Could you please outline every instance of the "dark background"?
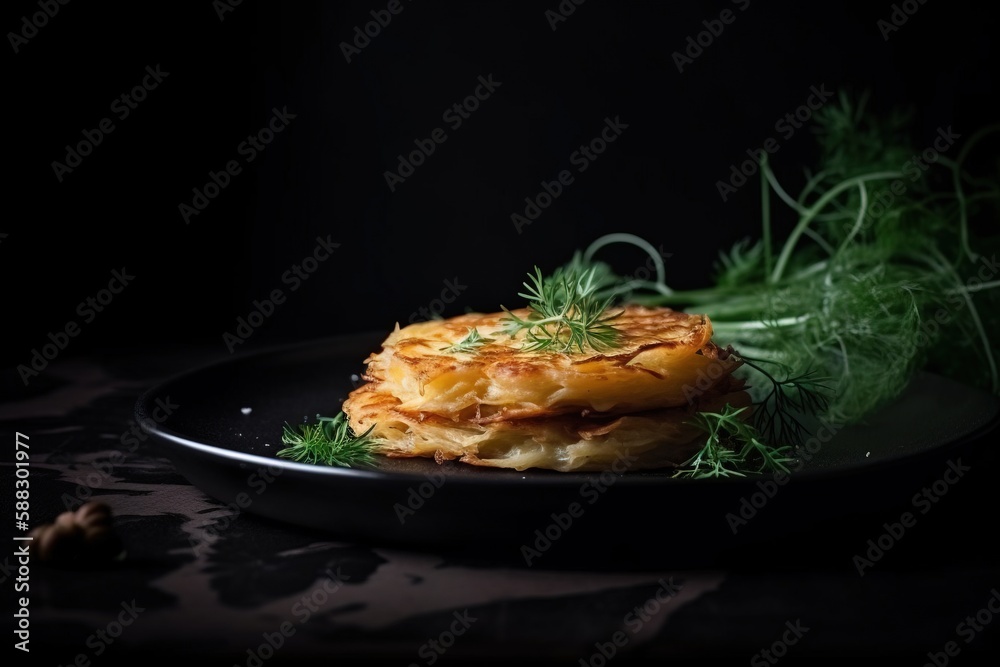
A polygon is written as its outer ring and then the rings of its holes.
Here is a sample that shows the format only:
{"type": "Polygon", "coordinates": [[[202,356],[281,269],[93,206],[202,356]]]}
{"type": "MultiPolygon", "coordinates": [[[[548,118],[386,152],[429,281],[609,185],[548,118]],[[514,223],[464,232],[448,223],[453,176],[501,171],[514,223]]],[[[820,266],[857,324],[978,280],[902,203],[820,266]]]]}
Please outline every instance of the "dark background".
{"type": "MultiPolygon", "coordinates": [[[[62,351],[54,365],[91,355],[108,358],[112,374],[93,383],[102,389],[133,373],[139,377],[230,355],[221,337],[276,287],[288,298],[238,351],[356,331],[387,331],[439,297],[447,279],[466,286],[443,315],[517,305],[521,280],[535,264],[549,271],[602,233],[635,232],[670,254],[667,282],[678,288],[708,285],[718,252],[759,229],[760,200],[755,179],[723,203],[715,184],[774,132],[775,121],[805,102],[812,86],[871,92],[873,108],[913,107],[915,145],[928,146],[938,127],[951,125],[964,136],[997,118],[995,24],[966,1],[929,0],[886,42],[875,23],[893,11],[889,0],[848,8],[832,3],[751,0],[746,12],[727,0],[679,3],[588,0],[553,31],[544,14],[560,2],[411,2],[348,64],[339,47],[388,0],[278,3],[244,1],[221,17],[212,2],[68,3],[15,53],[8,35],[39,10],[37,0],[15,0],[0,10],[5,37],[5,195],[10,204],[0,226],[0,267],[4,298],[0,398],[25,411],[25,432],[42,434],[43,451],[87,452],[107,445],[96,435],[124,430],[134,402],[131,385],[66,417],[31,416],[33,393],[60,408],[66,396],[51,390],[66,378],[44,372],[26,388],[15,370],[69,321],[81,322],[76,305],[106,286],[112,270],[125,269],[137,278],[62,351]],[[532,225],[517,233],[509,217],[569,163],[569,154],[598,134],[609,115],[629,127],[532,225]],[[112,113],[112,101],[142,81],[147,65],[170,75],[60,183],[51,164],[112,113]],[[393,193],[382,174],[439,126],[449,139],[393,193]],[[234,158],[244,170],[187,225],[177,207],[234,158]],[[341,248],[292,294],[280,276],[328,234],[341,248]],[[737,19],[680,74],[671,57],[727,7],[737,19]],[[471,94],[479,76],[492,75],[502,86],[456,131],[442,121],[442,111],[471,94]],[[238,153],[240,143],[266,125],[276,106],[297,116],[249,166],[238,153]]],[[[829,607],[829,618],[858,622],[885,615],[875,628],[907,626],[896,634],[870,635],[873,646],[891,651],[893,637],[917,638],[910,645],[938,646],[962,614],[976,609],[996,572],[990,527],[996,448],[984,447],[973,461],[977,482],[961,486],[871,577],[843,584],[844,552],[879,534],[881,523],[900,516],[895,507],[847,517],[835,526],[795,524],[792,538],[748,559],[729,599],[757,623],[789,609],[829,607]],[[757,565],[806,573],[791,579],[758,576],[757,565]],[[842,613],[863,599],[861,612],[842,613]]],[[[797,191],[816,152],[808,130],[782,141],[771,163],[788,190],[797,191]]],[[[877,472],[849,489],[859,506],[868,494],[905,504],[910,479],[895,469],[891,486],[877,472]]],[[[756,637],[750,623],[676,629],[689,645],[719,641],[711,632],[756,637]]],[[[645,260],[636,253],[609,254],[624,274],[645,260]]],[[[697,621],[734,611],[711,599],[697,621]]],[[[89,394],[91,377],[74,377],[75,393],[89,394]]],[[[995,648],[994,632],[976,640],[983,650],[995,648]]],[[[777,212],[778,237],[791,221],[777,212]]],[[[54,508],[57,494],[37,494],[54,508]]],[[[926,464],[928,482],[942,469],[926,464]]]]}
{"type": "MultiPolygon", "coordinates": [[[[965,134],[996,118],[993,27],[969,2],[927,2],[886,42],[875,22],[893,11],[886,1],[848,10],[833,3],[752,2],[744,12],[734,3],[586,2],[553,31],[544,13],[558,2],[411,2],[348,64],[339,46],[387,2],[278,3],[245,1],[221,17],[212,3],[69,3],[15,53],[7,43],[7,199],[12,205],[1,226],[0,265],[8,304],[4,330],[4,385],[23,389],[14,369],[76,315],[76,305],[106,285],[112,269],[126,268],[136,280],[72,341],[63,356],[193,342],[217,346],[221,357],[228,353],[221,336],[275,287],[289,297],[240,349],[361,330],[387,330],[439,296],[448,279],[467,286],[443,315],[520,305],[516,293],[533,264],[550,270],[602,233],[632,231],[669,252],[668,283],[681,288],[707,284],[717,252],[743,236],[758,234],[760,201],[756,179],[723,203],[714,184],[774,132],[774,122],[806,101],[811,86],[873,92],[873,107],[913,106],[916,145],[926,145],[941,125],[965,134]],[[569,163],[569,154],[598,134],[606,117],[619,117],[629,128],[532,225],[517,233],[509,217],[569,163]],[[266,124],[276,106],[297,118],[188,225],[177,209],[238,153],[237,145],[266,124]],[[170,75],[71,173],[58,182],[50,165],[108,115],[112,100],[141,82],[146,67],[158,65],[170,75]],[[449,137],[412,176],[390,193],[382,173],[439,126],[449,137]],[[728,7],[737,19],[680,74],[670,57],[728,7]],[[281,274],[312,251],[319,234],[342,245],[298,291],[290,292],[281,274]],[[472,93],[479,76],[491,75],[502,86],[456,131],[441,121],[444,110],[472,93]]],[[[771,162],[789,190],[797,191],[815,150],[808,130],[782,142],[771,162]]],[[[4,32],[22,30],[22,17],[39,11],[36,3],[19,1],[3,7],[4,32]]],[[[608,255],[625,274],[644,259],[625,252],[608,255]]]]}

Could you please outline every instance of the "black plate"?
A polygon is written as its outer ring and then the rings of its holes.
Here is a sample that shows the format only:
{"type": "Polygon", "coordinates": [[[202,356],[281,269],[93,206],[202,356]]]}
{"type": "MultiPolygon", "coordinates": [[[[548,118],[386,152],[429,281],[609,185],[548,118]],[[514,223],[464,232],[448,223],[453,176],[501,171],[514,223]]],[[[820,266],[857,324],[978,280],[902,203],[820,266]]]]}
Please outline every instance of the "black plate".
{"type": "Polygon", "coordinates": [[[450,462],[440,466],[429,459],[381,459],[374,469],[352,469],[300,464],[276,457],[283,424],[335,413],[356,384],[367,354],[380,347],[384,332],[334,338],[250,354],[172,378],[145,392],[136,406],[137,417],[183,475],[209,495],[256,515],[328,533],[333,538],[360,540],[379,545],[442,549],[484,548],[515,563],[548,562],[582,548],[589,554],[646,555],[650,549],[689,556],[700,562],[747,539],[760,539],[793,526],[909,498],[926,465],[941,466],[953,448],[982,435],[998,424],[1000,400],[936,375],[919,374],[904,394],[863,424],[839,429],[785,485],[777,486],[768,477],[709,480],[674,479],[668,471],[627,472],[622,475],[488,469],[450,462]],[[665,535],[692,535],[696,538],[662,546],[665,535]],[[168,400],[177,407],[165,418],[155,408],[168,400]]]}

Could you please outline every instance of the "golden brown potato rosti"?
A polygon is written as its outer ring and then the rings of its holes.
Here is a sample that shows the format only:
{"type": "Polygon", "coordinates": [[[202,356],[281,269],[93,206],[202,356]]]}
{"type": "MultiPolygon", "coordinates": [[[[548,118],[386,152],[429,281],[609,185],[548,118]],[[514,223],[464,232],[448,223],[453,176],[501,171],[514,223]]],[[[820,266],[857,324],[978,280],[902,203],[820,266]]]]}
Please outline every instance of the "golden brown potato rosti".
{"type": "MultiPolygon", "coordinates": [[[[606,470],[617,462],[631,470],[674,467],[688,459],[704,441],[704,433],[692,423],[696,411],[721,409],[727,403],[740,408],[751,404],[742,382],[731,375],[741,363],[711,342],[712,328],[707,316],[681,313],[665,308],[627,306],[614,322],[619,334],[613,350],[577,353],[523,351],[523,331],[513,338],[503,330],[504,313],[473,314],[397,327],[386,339],[381,350],[367,357],[366,384],[352,392],[342,407],[355,433],[367,432],[380,443],[378,452],[391,457],[432,457],[439,461],[456,459],[474,465],[521,469],[540,468],[562,471],[606,470]],[[488,341],[470,353],[449,349],[474,329],[488,341]]],[[[527,318],[527,309],[513,313],[527,318]]]]}

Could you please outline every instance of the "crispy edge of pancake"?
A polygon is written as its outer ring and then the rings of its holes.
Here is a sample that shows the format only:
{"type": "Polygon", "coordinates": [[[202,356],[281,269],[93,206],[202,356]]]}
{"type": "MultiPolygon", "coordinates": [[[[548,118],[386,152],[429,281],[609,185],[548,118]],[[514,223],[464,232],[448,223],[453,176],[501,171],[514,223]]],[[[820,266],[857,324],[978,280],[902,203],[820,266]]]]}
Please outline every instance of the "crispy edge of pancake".
{"type": "Polygon", "coordinates": [[[714,391],[700,396],[689,406],[621,415],[589,414],[566,415],[488,423],[458,422],[434,416],[417,417],[398,410],[399,401],[374,382],[355,389],[343,406],[354,432],[362,432],[375,424],[372,434],[379,443],[379,453],[395,458],[432,457],[438,462],[456,460],[472,465],[520,470],[539,468],[564,472],[617,470],[616,463],[622,463],[627,470],[675,468],[691,457],[705,441],[705,433],[691,423],[694,413],[701,410],[717,411],[727,404],[747,408],[751,402],[741,380],[731,377],[714,391]]]}

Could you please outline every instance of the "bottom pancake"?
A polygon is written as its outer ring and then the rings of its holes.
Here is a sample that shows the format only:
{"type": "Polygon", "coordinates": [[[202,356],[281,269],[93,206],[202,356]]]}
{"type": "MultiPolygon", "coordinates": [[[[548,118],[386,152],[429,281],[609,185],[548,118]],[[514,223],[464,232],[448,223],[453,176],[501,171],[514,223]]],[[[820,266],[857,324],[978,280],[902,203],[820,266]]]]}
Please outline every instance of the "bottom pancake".
{"type": "Polygon", "coordinates": [[[379,383],[368,384],[351,393],[343,407],[355,434],[372,429],[370,435],[379,442],[378,453],[391,457],[429,457],[440,461],[457,459],[467,464],[521,470],[537,468],[561,471],[641,470],[677,467],[693,456],[705,441],[706,433],[692,423],[696,411],[719,411],[726,403],[738,407],[750,406],[751,400],[739,381],[733,380],[725,391],[701,397],[696,405],[620,415],[562,415],[484,423],[451,420],[431,415],[418,415],[397,409],[401,402],[388,392],[379,391],[379,383]]]}

